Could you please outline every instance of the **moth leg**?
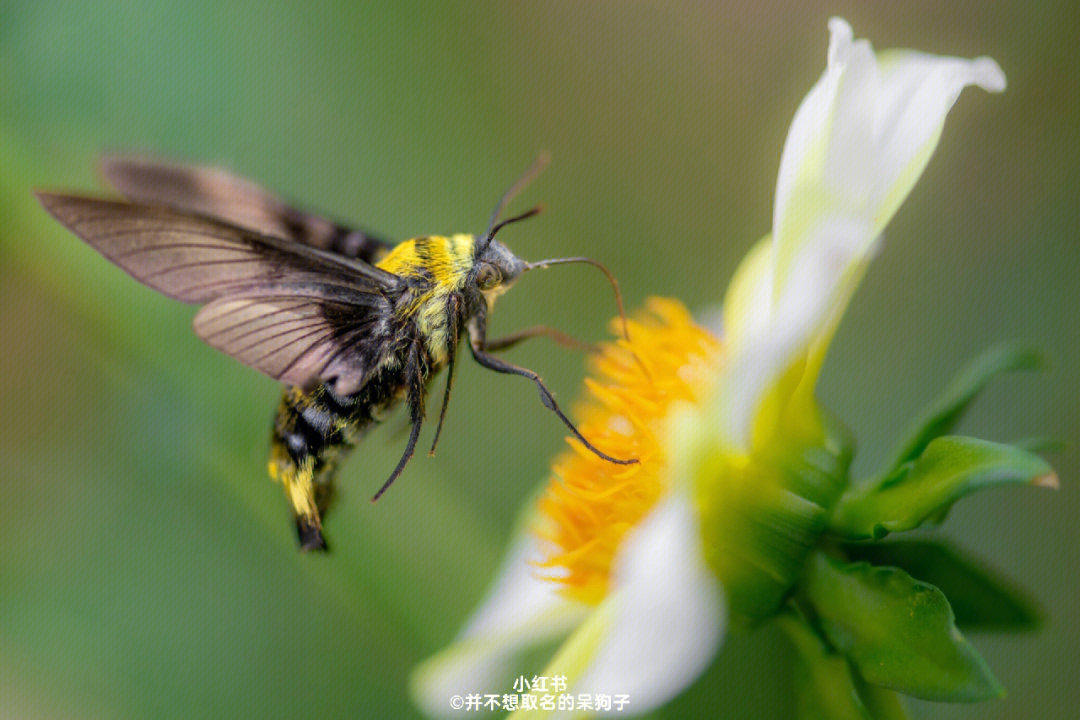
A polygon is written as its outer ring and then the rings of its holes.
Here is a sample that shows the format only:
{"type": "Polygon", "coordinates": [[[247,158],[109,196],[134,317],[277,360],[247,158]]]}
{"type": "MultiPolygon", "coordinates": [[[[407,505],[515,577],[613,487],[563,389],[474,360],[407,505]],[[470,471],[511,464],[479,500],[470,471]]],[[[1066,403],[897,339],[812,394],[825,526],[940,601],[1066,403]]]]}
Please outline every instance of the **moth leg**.
{"type": "Polygon", "coordinates": [[[461,303],[457,295],[452,295],[448,303],[448,316],[450,324],[447,346],[448,355],[447,374],[443,398],[436,429],[428,456],[434,456],[445,417],[450,397],[454,377],[456,352],[459,339],[459,327],[461,307],[461,303]]]}
{"type": "Polygon", "coordinates": [[[616,464],[636,464],[638,459],[617,459],[603,452],[590,443],[562,411],[559,407],[553,395],[536,372],[513,364],[491,355],[484,350],[484,327],[479,323],[472,323],[470,327],[471,342],[470,348],[475,359],[483,367],[502,373],[523,376],[533,381],[539,390],[542,403],[549,409],[553,411],[579,441],[592,452],[603,459],[616,464]]]}
{"type": "Polygon", "coordinates": [[[424,374],[421,369],[422,358],[419,344],[415,339],[410,348],[405,368],[405,374],[408,383],[407,394],[407,402],[410,414],[411,428],[409,439],[406,447],[397,465],[389,477],[372,498],[372,502],[376,502],[402,472],[414,453],[424,416],[424,374]]]}
{"type": "Polygon", "coordinates": [[[525,340],[535,337],[544,336],[548,337],[558,344],[569,348],[591,352],[596,352],[598,346],[577,339],[559,330],[543,325],[536,325],[499,338],[486,340],[484,350],[490,352],[495,352],[510,348],[525,340]]]}
{"type": "Polygon", "coordinates": [[[275,417],[268,468],[271,478],[281,483],[292,508],[301,550],[325,550],[327,546],[322,533],[322,519],[334,497],[334,476],[339,456],[352,446],[346,440],[341,417],[328,404],[323,387],[308,394],[295,387],[285,391],[275,417]]]}

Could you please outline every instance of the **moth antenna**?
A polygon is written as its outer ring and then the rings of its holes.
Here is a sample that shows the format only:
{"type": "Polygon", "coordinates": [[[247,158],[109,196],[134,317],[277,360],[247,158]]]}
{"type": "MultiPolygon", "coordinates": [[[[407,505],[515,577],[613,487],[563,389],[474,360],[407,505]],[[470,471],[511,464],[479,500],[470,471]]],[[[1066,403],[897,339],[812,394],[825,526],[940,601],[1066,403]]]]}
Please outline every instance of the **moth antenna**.
{"type": "MultiPolygon", "coordinates": [[[[514,183],[502,196],[495,207],[490,217],[488,229],[481,240],[481,249],[489,242],[497,229],[496,225],[499,216],[512,199],[526,187],[546,166],[550,160],[550,154],[546,151],[540,153],[533,163],[514,183]]],[[[532,212],[524,217],[537,213],[532,212]]],[[[517,219],[525,219],[521,217],[517,219]]]]}
{"type": "Polygon", "coordinates": [[[507,225],[535,216],[545,209],[545,205],[539,204],[529,210],[520,214],[502,221],[493,226],[485,238],[490,241],[501,228],[507,225]]]}

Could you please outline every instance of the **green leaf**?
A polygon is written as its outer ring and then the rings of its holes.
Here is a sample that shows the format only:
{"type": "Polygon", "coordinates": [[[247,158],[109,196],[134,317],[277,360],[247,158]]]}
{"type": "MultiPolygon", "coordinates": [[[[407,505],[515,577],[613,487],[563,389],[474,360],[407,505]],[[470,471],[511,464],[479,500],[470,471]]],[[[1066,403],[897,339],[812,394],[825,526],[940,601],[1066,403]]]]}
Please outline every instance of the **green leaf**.
{"type": "Polygon", "coordinates": [[[817,634],[803,619],[792,614],[783,614],[778,617],[778,621],[796,649],[798,660],[794,668],[793,679],[796,695],[797,717],[801,720],[875,720],[860,698],[847,659],[829,649],[817,634]]]}
{"type": "Polygon", "coordinates": [[[963,437],[941,437],[932,441],[919,458],[904,465],[878,485],[865,485],[851,489],[841,498],[829,523],[829,530],[850,540],[884,537],[887,533],[914,529],[929,520],[941,521],[952,504],[965,495],[987,487],[1028,484],[1056,488],[1058,481],[1051,466],[1038,456],[1016,447],[963,437]]]}
{"type": "Polygon", "coordinates": [[[998,374],[1009,371],[1043,369],[1047,361],[1039,351],[1031,347],[1015,343],[1007,343],[993,347],[979,356],[958,374],[949,386],[921,415],[909,430],[895,453],[893,462],[885,467],[895,468],[919,456],[933,439],[951,432],[979,392],[998,374]]]}
{"type": "Polygon", "coordinates": [[[810,559],[803,589],[804,596],[814,611],[824,636],[836,650],[846,655],[862,678],[869,683],[927,700],[967,702],[1000,697],[1005,693],[983,660],[956,628],[953,613],[943,593],[933,586],[916,580],[900,569],[875,567],[865,563],[845,564],[818,553],[810,559]]]}
{"type": "Polygon", "coordinates": [[[1028,630],[1036,628],[1040,622],[1040,616],[1032,601],[989,568],[945,543],[925,540],[902,540],[893,542],[846,544],[843,549],[849,559],[898,567],[916,577],[937,587],[946,595],[954,612],[957,626],[965,630],[1028,630]]]}

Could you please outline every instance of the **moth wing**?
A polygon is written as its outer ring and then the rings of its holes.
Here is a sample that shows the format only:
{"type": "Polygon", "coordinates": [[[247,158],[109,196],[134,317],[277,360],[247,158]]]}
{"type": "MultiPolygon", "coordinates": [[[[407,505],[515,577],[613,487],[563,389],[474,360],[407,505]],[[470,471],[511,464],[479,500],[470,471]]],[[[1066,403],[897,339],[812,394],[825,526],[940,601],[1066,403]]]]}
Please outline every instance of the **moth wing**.
{"type": "Polygon", "coordinates": [[[229,223],[262,234],[293,241],[371,263],[376,262],[392,248],[391,244],[363,229],[351,228],[315,214],[291,206],[257,184],[221,169],[168,163],[141,157],[103,157],[99,163],[99,170],[106,180],[127,198],[138,203],[159,204],[178,210],[221,219],[229,223]]]}
{"type": "Polygon", "coordinates": [[[171,297],[188,303],[204,303],[257,286],[279,283],[333,283],[343,287],[391,296],[399,291],[402,281],[396,276],[363,262],[274,237],[260,234],[210,218],[186,214],[165,207],[40,192],[38,198],[47,211],[78,236],[139,281],[171,297]]]}
{"type": "Polygon", "coordinates": [[[307,388],[319,383],[331,383],[338,395],[353,395],[383,362],[388,345],[390,308],[385,298],[377,294],[320,283],[275,285],[217,299],[202,308],[193,320],[194,330],[205,342],[244,363],[282,382],[307,388]]]}

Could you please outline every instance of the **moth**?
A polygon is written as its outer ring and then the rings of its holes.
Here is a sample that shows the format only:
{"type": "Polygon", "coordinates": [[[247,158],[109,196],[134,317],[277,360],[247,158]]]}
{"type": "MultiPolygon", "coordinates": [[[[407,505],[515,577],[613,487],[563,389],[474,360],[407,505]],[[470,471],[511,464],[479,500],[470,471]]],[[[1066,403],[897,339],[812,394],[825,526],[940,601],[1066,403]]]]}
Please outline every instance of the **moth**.
{"type": "Polygon", "coordinates": [[[402,472],[414,452],[425,415],[425,394],[436,373],[446,367],[447,376],[431,454],[437,445],[451,391],[457,347],[464,336],[475,362],[495,372],[523,376],[536,384],[540,397],[586,448],[612,463],[627,464],[637,460],[613,458],[592,445],[565,415],[537,373],[499,358],[493,353],[542,334],[569,345],[573,340],[548,326],[535,326],[498,340],[487,339],[487,319],[494,302],[523,272],[562,263],[583,262],[598,266],[610,280],[627,330],[618,286],[608,269],[588,258],[555,258],[529,263],[516,256],[494,236],[505,226],[537,214],[541,206],[501,221],[502,210],[547,162],[544,155],[499,199],[484,233],[418,236],[395,245],[370,233],[292,207],[256,184],[219,169],[172,164],[144,158],[104,158],[100,173],[124,198],[108,199],[38,191],[41,205],[72,232],[140,282],[174,299],[202,306],[192,321],[196,334],[208,344],[285,384],[271,432],[269,475],[282,484],[291,505],[301,549],[326,549],[321,523],[333,496],[335,468],[363,434],[401,402],[407,406],[411,429],[402,457],[372,499],[378,499],[402,472]]]}

